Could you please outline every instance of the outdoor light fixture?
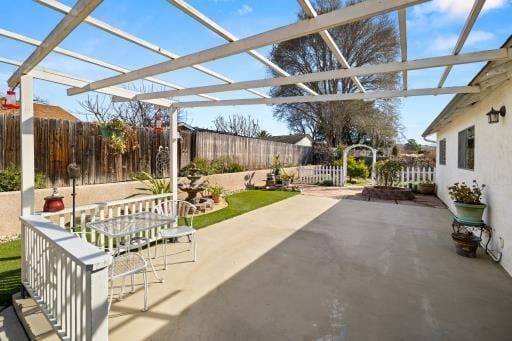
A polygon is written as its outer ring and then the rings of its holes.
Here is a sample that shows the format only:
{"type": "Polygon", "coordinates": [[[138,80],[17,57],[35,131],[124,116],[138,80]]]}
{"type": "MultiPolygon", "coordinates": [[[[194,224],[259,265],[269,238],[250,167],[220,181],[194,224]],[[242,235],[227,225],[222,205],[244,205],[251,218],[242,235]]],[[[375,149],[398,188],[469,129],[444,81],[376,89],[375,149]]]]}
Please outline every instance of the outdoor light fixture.
{"type": "Polygon", "coordinates": [[[499,121],[499,116],[500,116],[504,117],[506,113],[506,109],[505,106],[502,106],[499,110],[495,110],[493,107],[486,115],[488,116],[488,122],[489,124],[498,123],[499,121]]]}

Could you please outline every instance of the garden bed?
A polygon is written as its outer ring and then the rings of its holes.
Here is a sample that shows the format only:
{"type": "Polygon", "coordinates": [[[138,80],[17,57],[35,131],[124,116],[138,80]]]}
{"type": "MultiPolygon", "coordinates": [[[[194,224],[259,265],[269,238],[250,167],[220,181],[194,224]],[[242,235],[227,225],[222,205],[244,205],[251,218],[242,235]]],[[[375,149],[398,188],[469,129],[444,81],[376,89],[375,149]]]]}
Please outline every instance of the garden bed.
{"type": "Polygon", "coordinates": [[[365,186],[362,192],[362,195],[369,198],[373,198],[385,200],[414,200],[414,195],[411,189],[405,188],[396,187],[374,186],[365,186]]]}

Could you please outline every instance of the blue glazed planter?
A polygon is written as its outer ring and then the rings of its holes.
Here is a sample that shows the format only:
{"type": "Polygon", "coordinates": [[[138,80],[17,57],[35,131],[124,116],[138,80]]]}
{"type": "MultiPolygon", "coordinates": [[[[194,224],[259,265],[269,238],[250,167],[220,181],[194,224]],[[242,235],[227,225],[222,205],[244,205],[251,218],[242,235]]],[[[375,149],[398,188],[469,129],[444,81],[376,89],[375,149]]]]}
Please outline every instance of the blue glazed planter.
{"type": "Polygon", "coordinates": [[[481,223],[483,214],[486,207],[486,204],[469,204],[454,202],[455,207],[457,212],[457,217],[460,221],[470,223],[481,223]]]}

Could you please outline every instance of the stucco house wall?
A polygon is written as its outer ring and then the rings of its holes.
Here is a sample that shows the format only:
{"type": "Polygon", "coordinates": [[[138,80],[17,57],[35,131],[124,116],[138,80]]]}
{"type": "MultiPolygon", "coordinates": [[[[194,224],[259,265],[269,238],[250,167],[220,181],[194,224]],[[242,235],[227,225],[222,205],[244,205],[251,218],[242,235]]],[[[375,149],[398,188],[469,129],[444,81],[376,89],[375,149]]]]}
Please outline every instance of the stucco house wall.
{"type": "Polygon", "coordinates": [[[437,150],[436,182],[438,187],[438,195],[442,201],[446,203],[451,211],[455,212],[453,204],[448,194],[447,187],[456,182],[464,181],[469,184],[474,179],[487,186],[484,192],[483,201],[488,205],[484,219],[494,229],[495,237],[503,237],[504,245],[501,264],[512,276],[512,81],[509,80],[496,90],[488,97],[479,102],[462,114],[453,117],[450,122],[437,131],[438,147],[440,140],[446,138],[446,165],[439,164],[439,146],[437,150]],[[462,130],[475,125],[475,151],[474,170],[458,169],[458,133],[462,130]],[[504,105],[508,111],[505,117],[500,117],[499,123],[489,125],[486,113],[493,107],[497,109],[504,105]]]}

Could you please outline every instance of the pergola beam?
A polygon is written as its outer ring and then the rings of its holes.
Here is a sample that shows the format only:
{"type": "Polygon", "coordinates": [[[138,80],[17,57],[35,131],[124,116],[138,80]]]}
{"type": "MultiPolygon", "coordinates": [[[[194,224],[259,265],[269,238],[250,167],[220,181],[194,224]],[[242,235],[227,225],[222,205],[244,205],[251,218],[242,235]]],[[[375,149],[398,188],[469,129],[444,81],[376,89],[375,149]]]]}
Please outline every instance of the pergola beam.
{"type": "Polygon", "coordinates": [[[401,90],[393,90],[377,91],[361,93],[354,93],[327,95],[309,96],[298,96],[280,97],[261,99],[245,99],[223,100],[212,102],[202,101],[178,102],[174,103],[175,107],[187,108],[204,107],[231,106],[271,104],[300,103],[322,102],[335,101],[362,100],[369,100],[389,98],[402,97],[425,96],[434,95],[465,93],[476,93],[480,91],[480,87],[476,86],[461,86],[459,87],[433,88],[401,90]]]}
{"type": "MultiPolygon", "coordinates": [[[[485,3],[485,0],[475,0],[474,4],[464,26],[453,51],[453,55],[459,54],[463,47],[478,17],[478,16],[482,9],[485,3]]],[[[453,66],[447,66],[444,71],[438,84],[438,87],[442,88],[453,66]]]]}
{"type": "Polygon", "coordinates": [[[247,81],[231,84],[225,84],[204,86],[189,88],[182,90],[172,90],[141,94],[136,96],[133,100],[187,96],[194,95],[198,93],[214,93],[230,91],[241,90],[251,87],[256,88],[287,85],[301,82],[308,83],[332,79],[339,79],[348,77],[369,75],[382,73],[399,72],[406,70],[413,70],[438,67],[449,65],[462,64],[496,60],[508,60],[512,59],[512,49],[502,48],[494,50],[484,51],[455,55],[451,55],[401,62],[397,62],[375,65],[368,65],[346,69],[326,71],[308,74],[247,81]]]}
{"type": "MultiPolygon", "coordinates": [[[[106,62],[65,49],[59,47],[55,47],[53,52],[78,60],[120,73],[126,73],[131,70],[106,62]]],[[[0,36],[1,36],[34,46],[40,46],[42,42],[38,40],[13,32],[6,30],[0,28],[0,36]]],[[[184,87],[153,77],[148,77],[143,79],[163,86],[165,86],[176,89],[184,89],[184,87]]],[[[198,96],[211,100],[217,100],[219,99],[209,95],[198,94],[198,96]]]]}
{"type": "MultiPolygon", "coordinates": [[[[40,67],[35,67],[29,74],[34,78],[50,82],[67,86],[82,86],[89,83],[89,81],[70,75],[47,69],[40,67]]],[[[98,89],[97,92],[98,92],[118,98],[130,99],[135,97],[139,93],[134,91],[116,87],[107,87],[109,88],[98,89]]],[[[152,99],[143,101],[145,102],[163,107],[171,107],[172,101],[165,99],[152,99]]],[[[21,67],[22,62],[0,57],[0,63],[21,67]]]]}
{"type": "Polygon", "coordinates": [[[59,44],[100,4],[103,0],[79,0],[70,11],[55,27],[43,41],[22,64],[8,80],[8,85],[12,88],[16,87],[20,80],[21,76],[28,73],[33,69],[59,44]]]}
{"type": "MultiPolygon", "coordinates": [[[[327,30],[322,30],[319,34],[340,64],[342,68],[349,69],[350,65],[344,56],[336,43],[331,35],[327,30]]],[[[312,18],[319,16],[316,11],[312,5],[309,0],[298,0],[298,2],[305,14],[312,18]]],[[[365,92],[365,89],[356,76],[350,77],[354,83],[361,92],[365,92]]]]}
{"type": "MultiPolygon", "coordinates": [[[[157,45],[140,38],[102,21],[89,16],[84,19],[84,22],[90,25],[124,40],[130,42],[150,51],[157,53],[172,60],[180,58],[180,56],[157,45]]],[[[55,0],[33,0],[47,7],[67,15],[71,11],[70,7],[55,0]]],[[[192,65],[190,66],[198,71],[220,80],[227,83],[233,83],[233,80],[221,74],[211,70],[201,65],[192,65]]],[[[262,98],[268,97],[268,96],[255,90],[246,90],[262,98]]]]}
{"type": "MultiPolygon", "coordinates": [[[[407,39],[406,16],[406,9],[402,9],[398,11],[399,32],[400,36],[401,58],[402,62],[407,61],[407,39]]],[[[407,70],[402,70],[402,89],[407,91],[408,85],[408,77],[407,70]]]]}
{"type": "MultiPolygon", "coordinates": [[[[182,0],[166,0],[170,3],[197,21],[229,42],[233,42],[239,39],[234,35],[195,8],[189,4],[182,0]]],[[[289,76],[290,74],[268,59],[253,49],[246,52],[263,64],[275,71],[278,74],[282,76],[289,76]]],[[[317,95],[319,94],[304,84],[300,83],[296,85],[312,95],[317,95]]]]}
{"type": "Polygon", "coordinates": [[[375,0],[368,0],[345,8],[327,13],[320,16],[268,31],[229,43],[204,50],[172,60],[141,68],[125,74],[104,79],[93,82],[84,87],[68,89],[68,95],[74,95],[102,88],[132,81],[142,78],[180,69],[194,65],[219,59],[257,48],[315,33],[334,27],[350,23],[380,15],[412,5],[425,2],[428,0],[397,0],[393,1],[375,0]]]}

